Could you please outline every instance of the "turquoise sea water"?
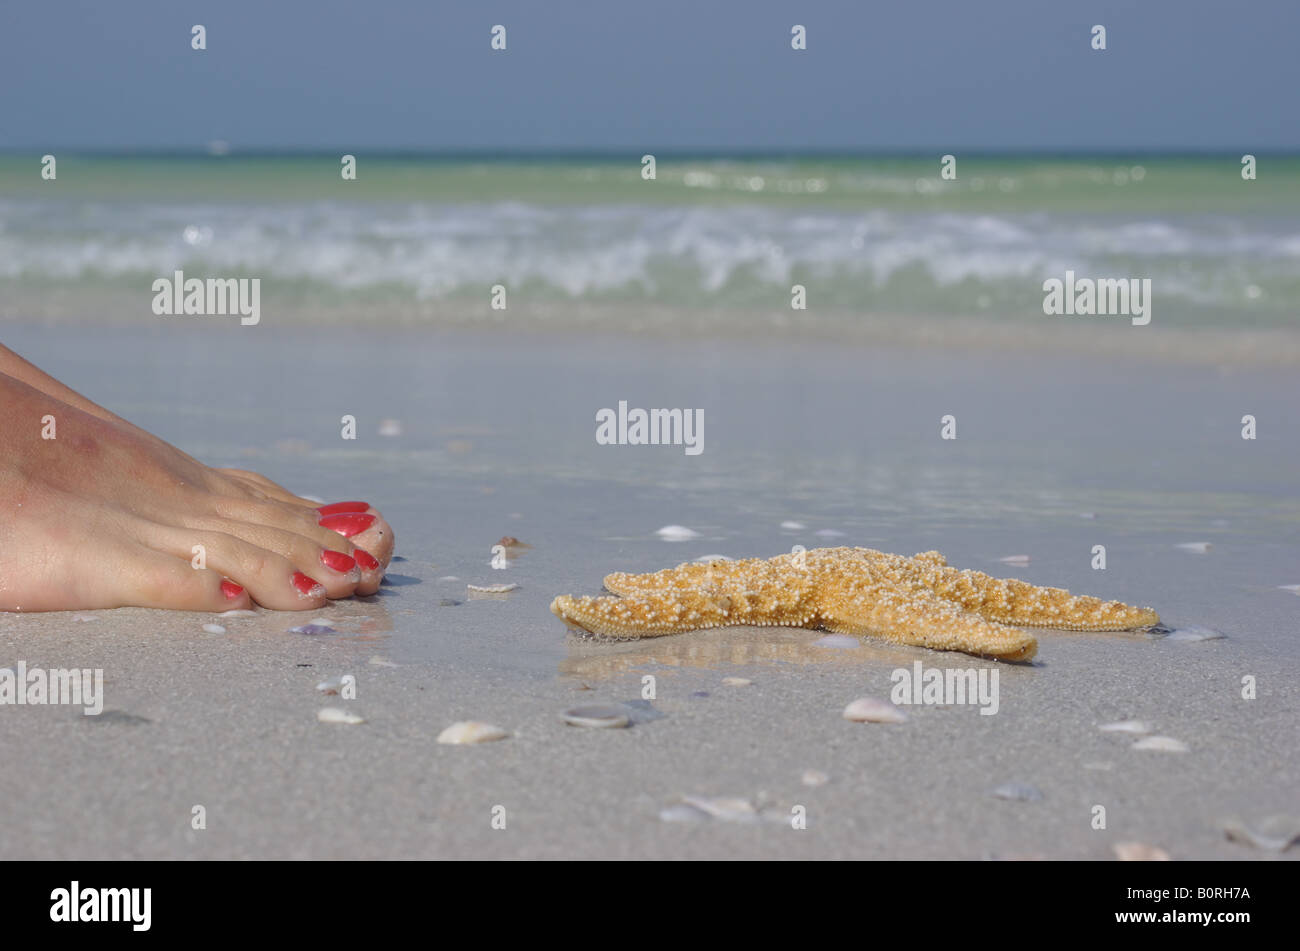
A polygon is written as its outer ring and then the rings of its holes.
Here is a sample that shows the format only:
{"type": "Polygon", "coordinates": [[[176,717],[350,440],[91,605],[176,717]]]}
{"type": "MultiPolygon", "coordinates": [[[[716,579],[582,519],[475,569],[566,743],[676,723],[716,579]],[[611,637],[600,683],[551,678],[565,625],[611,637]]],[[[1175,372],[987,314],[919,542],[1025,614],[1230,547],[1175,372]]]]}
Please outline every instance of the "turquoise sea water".
{"type": "Polygon", "coordinates": [[[655,180],[643,179],[641,156],[512,159],[359,157],[357,180],[342,180],[338,154],[310,156],[58,157],[57,180],[41,180],[39,156],[0,156],[0,299],[5,317],[28,310],[89,316],[106,307],[121,315],[149,315],[151,281],[182,269],[187,276],[260,277],[265,299],[295,321],[329,309],[435,324],[486,304],[493,284],[508,288],[511,308],[493,319],[539,321],[538,313],[576,303],[601,307],[609,320],[649,307],[695,325],[745,311],[785,312],[791,325],[816,318],[846,327],[863,317],[976,316],[998,321],[1042,320],[1043,281],[1072,270],[1081,277],[1151,278],[1157,323],[1198,327],[1274,327],[1294,324],[1300,292],[1300,158],[1259,156],[1257,180],[1242,180],[1240,157],[958,157],[955,181],[941,179],[939,158],[713,158],[658,156],[655,180]],[[809,311],[790,310],[792,284],[807,287],[809,311]]]}

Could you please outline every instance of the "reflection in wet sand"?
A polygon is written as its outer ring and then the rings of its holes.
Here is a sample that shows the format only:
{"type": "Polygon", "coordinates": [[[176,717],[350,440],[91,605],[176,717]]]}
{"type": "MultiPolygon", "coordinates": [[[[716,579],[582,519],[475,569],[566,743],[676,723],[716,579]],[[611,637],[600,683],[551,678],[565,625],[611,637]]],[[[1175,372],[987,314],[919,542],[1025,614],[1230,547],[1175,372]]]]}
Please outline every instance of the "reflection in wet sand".
{"type": "Polygon", "coordinates": [[[876,667],[907,666],[919,658],[947,656],[919,648],[900,646],[881,641],[865,641],[857,648],[848,649],[813,646],[825,632],[787,628],[730,627],[686,634],[627,642],[603,642],[570,635],[567,640],[569,655],[559,666],[560,674],[594,680],[617,677],[639,668],[650,666],[692,667],[707,668],[728,666],[792,664],[876,667]]]}

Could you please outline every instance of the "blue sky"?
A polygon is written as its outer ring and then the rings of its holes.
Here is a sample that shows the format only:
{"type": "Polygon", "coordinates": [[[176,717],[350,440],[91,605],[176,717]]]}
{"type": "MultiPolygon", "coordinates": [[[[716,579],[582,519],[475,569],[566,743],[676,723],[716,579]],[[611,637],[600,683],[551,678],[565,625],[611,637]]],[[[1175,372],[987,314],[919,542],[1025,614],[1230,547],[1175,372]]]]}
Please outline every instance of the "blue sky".
{"type": "Polygon", "coordinates": [[[949,149],[1137,152],[1169,149],[1257,152],[1300,149],[1299,3],[1294,0],[919,0],[904,2],[791,0],[523,0],[476,2],[425,0],[208,0],[5,0],[0,13],[0,149],[189,150],[220,138],[241,149],[346,149],[460,151],[895,151],[949,149]],[[1089,30],[1095,22],[1107,26],[1108,50],[1091,51],[1089,30]],[[208,50],[190,50],[190,27],[199,22],[208,28],[208,50]],[[507,27],[508,51],[489,50],[490,27],[507,27]],[[808,50],[790,50],[790,27],[807,26],[808,50]]]}

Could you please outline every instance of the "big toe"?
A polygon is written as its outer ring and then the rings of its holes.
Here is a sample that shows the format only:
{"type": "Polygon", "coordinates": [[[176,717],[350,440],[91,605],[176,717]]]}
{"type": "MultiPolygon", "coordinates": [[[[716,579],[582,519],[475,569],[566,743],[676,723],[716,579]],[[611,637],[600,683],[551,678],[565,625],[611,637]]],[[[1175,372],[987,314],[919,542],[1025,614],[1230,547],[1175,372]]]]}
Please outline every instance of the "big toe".
{"type": "Polygon", "coordinates": [[[320,516],[318,523],[321,527],[336,532],[344,537],[353,546],[369,554],[379,565],[381,570],[390,563],[395,548],[395,534],[391,526],[378,511],[371,507],[362,512],[349,512],[329,511],[326,505],[326,513],[320,516]]]}

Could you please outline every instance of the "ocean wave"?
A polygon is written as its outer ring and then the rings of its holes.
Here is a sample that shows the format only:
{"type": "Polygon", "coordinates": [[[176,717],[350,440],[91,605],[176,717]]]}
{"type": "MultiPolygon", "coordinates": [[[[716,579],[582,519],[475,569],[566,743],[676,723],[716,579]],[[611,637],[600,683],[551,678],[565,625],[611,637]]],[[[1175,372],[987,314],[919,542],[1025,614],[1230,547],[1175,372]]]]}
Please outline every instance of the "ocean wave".
{"type": "Polygon", "coordinates": [[[306,291],[405,293],[420,301],[483,294],[494,284],[543,298],[644,299],[682,307],[788,302],[792,283],[808,285],[811,305],[882,311],[967,312],[1041,300],[1041,281],[1073,269],[1079,275],[1152,278],[1163,298],[1226,309],[1251,301],[1295,299],[1300,238],[1294,227],[1229,216],[1133,220],[1054,213],[995,214],[954,212],[842,211],[750,205],[656,207],[624,204],[556,205],[526,203],[332,202],[261,203],[0,201],[0,279],[28,284],[139,283],[183,269],[188,275],[255,276],[306,291]]]}

